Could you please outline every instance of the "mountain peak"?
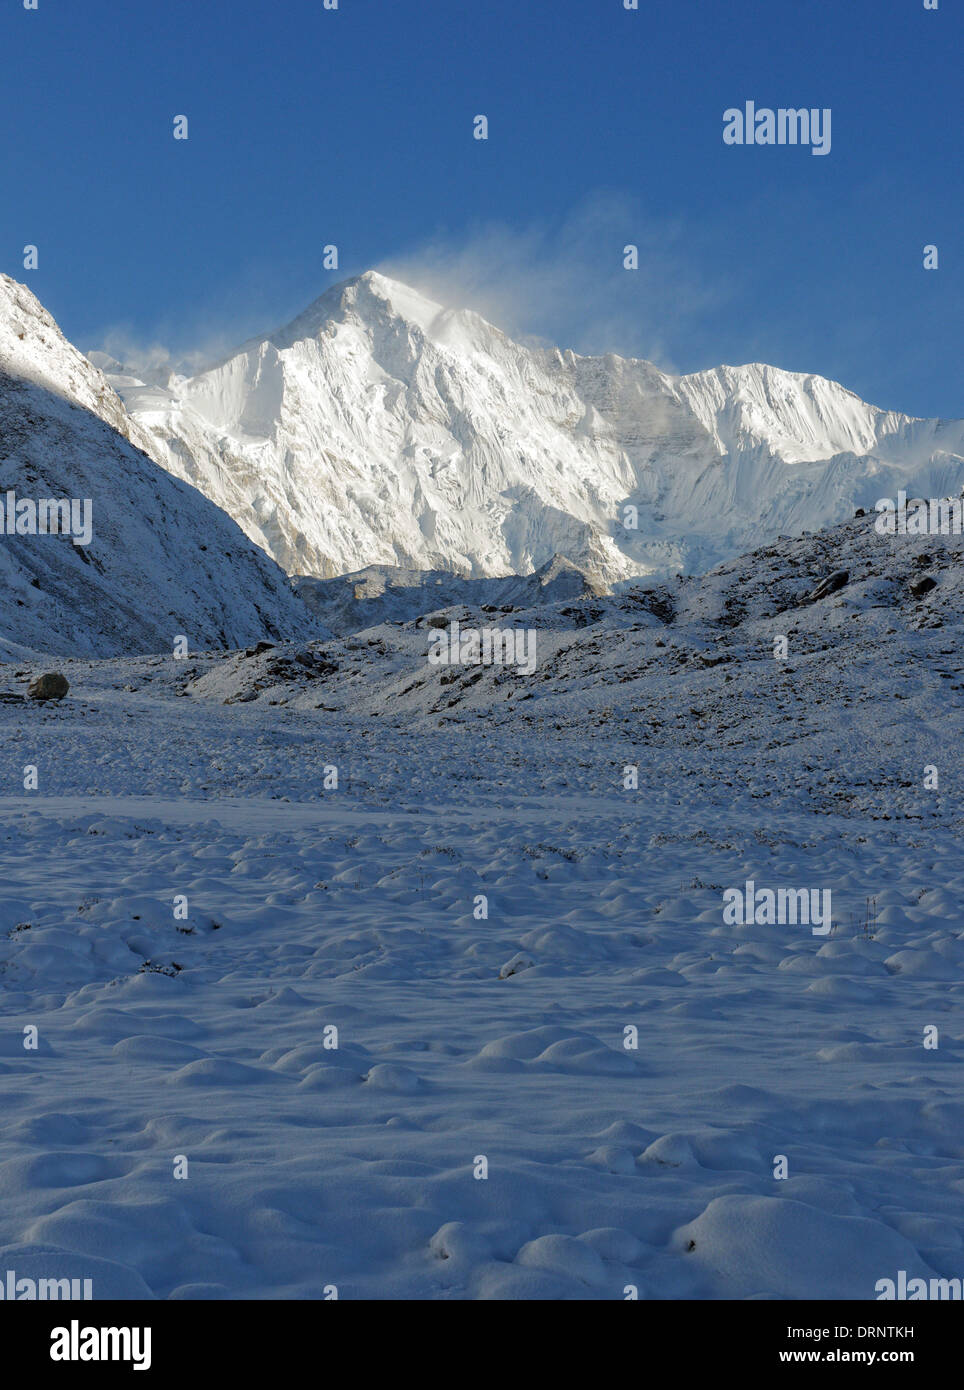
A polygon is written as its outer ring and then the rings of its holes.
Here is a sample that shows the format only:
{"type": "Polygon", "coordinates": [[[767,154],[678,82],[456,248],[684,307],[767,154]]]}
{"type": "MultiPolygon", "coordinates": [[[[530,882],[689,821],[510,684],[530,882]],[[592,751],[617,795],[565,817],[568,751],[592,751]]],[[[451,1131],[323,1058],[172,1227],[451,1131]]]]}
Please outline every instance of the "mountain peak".
{"type": "Polygon", "coordinates": [[[368,270],[355,280],[358,302],[375,301],[384,305],[397,316],[414,323],[424,331],[428,331],[439,316],[446,312],[445,307],[412,287],[375,270],[368,270]]]}
{"type": "Polygon", "coordinates": [[[115,382],[134,417],[153,435],[158,461],[203,489],[289,572],[325,579],[373,565],[491,577],[534,573],[558,554],[614,585],[656,572],[703,569],[770,535],[827,525],[909,482],[925,495],[941,495],[964,479],[964,423],[944,429],[872,407],[831,381],[754,363],[671,377],[642,360],[531,348],[508,337],[471,310],[449,307],[380,270],[372,269],[333,286],[287,327],[252,341],[219,364],[165,387],[115,382]]]}
{"type": "Polygon", "coordinates": [[[400,319],[415,326],[422,332],[428,334],[436,322],[446,311],[443,306],[412,288],[375,270],[368,271],[334,285],[317,299],[301,314],[270,338],[277,347],[287,347],[299,340],[316,337],[330,322],[361,321],[367,323],[386,318],[400,319]]]}

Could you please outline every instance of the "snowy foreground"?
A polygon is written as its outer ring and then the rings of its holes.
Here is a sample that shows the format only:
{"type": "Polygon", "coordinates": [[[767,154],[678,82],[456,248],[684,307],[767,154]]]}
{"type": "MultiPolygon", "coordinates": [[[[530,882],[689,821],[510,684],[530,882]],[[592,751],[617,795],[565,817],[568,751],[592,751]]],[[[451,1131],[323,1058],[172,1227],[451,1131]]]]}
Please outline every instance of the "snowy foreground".
{"type": "MultiPolygon", "coordinates": [[[[731,1298],[874,1298],[877,1280],[964,1276],[961,781],[961,572],[958,540],[881,541],[866,522],[769,549],[661,597],[592,599],[482,617],[539,630],[539,664],[533,675],[428,666],[426,626],[408,622],[267,653],[58,662],[72,688],[60,705],[0,701],[0,819],[6,887],[0,907],[0,1270],[93,1278],[94,1297],[325,1298],[516,1299],[731,1298]],[[755,884],[832,889],[835,928],[824,938],[799,925],[725,925],[723,890],[755,884]],[[820,578],[845,566],[849,581],[827,599],[800,603],[820,578]],[[774,634],[790,635],[788,660],[773,659],[774,634]],[[937,582],[923,597],[908,588],[924,572],[937,582]],[[26,766],[37,765],[38,790],[22,791],[26,766]],[[624,787],[626,766],[638,765],[639,790],[624,787]]],[[[0,692],[19,693],[46,662],[0,667],[0,692]]]]}

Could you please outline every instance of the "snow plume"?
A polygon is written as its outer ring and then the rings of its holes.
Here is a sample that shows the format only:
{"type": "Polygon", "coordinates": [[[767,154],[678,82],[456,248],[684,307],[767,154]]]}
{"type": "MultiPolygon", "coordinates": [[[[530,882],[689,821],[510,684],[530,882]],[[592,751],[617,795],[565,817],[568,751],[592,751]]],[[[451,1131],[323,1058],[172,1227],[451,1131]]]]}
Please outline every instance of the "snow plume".
{"type": "Polygon", "coordinates": [[[157,375],[168,378],[175,365],[171,349],[157,342],[147,343],[139,342],[131,330],[114,327],[105,333],[97,349],[86,354],[96,365],[104,367],[103,358],[124,367],[142,380],[153,380],[157,375]]]}
{"type": "Polygon", "coordinates": [[[128,375],[146,384],[167,387],[174,376],[189,377],[221,361],[236,351],[245,334],[224,326],[210,323],[193,327],[187,336],[181,331],[170,331],[168,344],[153,336],[141,338],[130,327],[111,327],[101,336],[96,346],[87,348],[85,354],[92,363],[109,374],[128,375]]]}
{"type": "MultiPolygon", "coordinates": [[[[304,288],[293,285],[289,268],[283,270],[269,261],[235,266],[220,284],[206,287],[186,314],[167,313],[151,324],[137,325],[127,320],[107,325],[89,337],[85,353],[101,367],[100,356],[108,357],[140,380],[152,384],[166,385],[172,374],[190,377],[228,358],[250,339],[270,331],[295,314],[310,294],[317,293],[318,275],[305,277],[304,288]]],[[[177,288],[172,286],[172,302],[177,300],[177,288]]],[[[334,273],[332,283],[343,277],[334,273]]]]}
{"type": "Polygon", "coordinates": [[[406,283],[447,307],[470,307],[515,339],[531,346],[558,345],[585,354],[614,352],[644,358],[672,371],[670,344],[679,331],[719,304],[720,295],[698,282],[695,272],[685,264],[678,226],[647,214],[634,199],[612,193],[595,195],[558,222],[534,222],[520,229],[495,221],[477,226],[461,236],[443,232],[429,243],[387,259],[377,267],[383,274],[406,283]],[[637,248],[638,270],[624,267],[628,246],[637,248]]]}
{"type": "MultiPolygon", "coordinates": [[[[708,287],[683,247],[683,226],[619,192],[595,193],[555,219],[540,219],[521,225],[497,221],[444,227],[430,241],[389,252],[373,268],[451,309],[473,309],[512,338],[529,346],[558,346],[582,353],[640,357],[675,372],[679,343],[692,340],[702,321],[733,297],[735,290],[708,287]],[[634,248],[639,268],[626,269],[627,249],[634,248]]],[[[108,357],[145,383],[165,385],[171,374],[192,376],[229,358],[243,343],[272,331],[298,310],[298,296],[274,265],[240,269],[234,283],[208,295],[185,323],[163,322],[143,334],[127,323],[110,327],[89,344],[93,358],[108,357]]],[[[351,265],[345,253],[339,269],[330,273],[329,287],[371,268],[368,263],[351,265]]]]}

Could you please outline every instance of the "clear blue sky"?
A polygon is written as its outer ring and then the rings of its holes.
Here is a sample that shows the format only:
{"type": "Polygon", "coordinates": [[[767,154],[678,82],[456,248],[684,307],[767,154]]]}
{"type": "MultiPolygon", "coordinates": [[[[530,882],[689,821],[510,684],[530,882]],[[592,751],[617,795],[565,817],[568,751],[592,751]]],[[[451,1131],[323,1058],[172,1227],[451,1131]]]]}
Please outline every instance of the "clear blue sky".
{"type": "Polygon", "coordinates": [[[337,12],[314,0],[41,0],[35,13],[7,0],[0,11],[2,166],[0,267],[32,287],[78,346],[161,341],[177,351],[231,342],[285,322],[338,278],[399,260],[432,282],[434,261],[483,312],[501,304],[503,325],[583,350],[648,354],[679,370],[756,360],[834,377],[875,403],[921,415],[964,415],[961,338],[964,279],[964,144],[961,0],[942,0],[936,13],[911,0],[646,0],[632,13],[618,0],[340,0],[337,12]],[[832,108],[832,153],[816,158],[806,148],[726,147],[722,112],[749,99],[759,106],[832,108]],[[621,269],[622,247],[637,242],[644,265],[636,276],[621,269]],[[472,120],[480,112],[490,119],[489,141],[472,140],[472,120]],[[327,242],[341,250],[337,275],[321,266],[327,242]],[[940,270],[922,269],[922,247],[939,247],[940,270]],[[39,269],[23,269],[22,246],[39,246],[39,269]],[[174,141],[172,120],[188,115],[190,140],[174,141]]]}

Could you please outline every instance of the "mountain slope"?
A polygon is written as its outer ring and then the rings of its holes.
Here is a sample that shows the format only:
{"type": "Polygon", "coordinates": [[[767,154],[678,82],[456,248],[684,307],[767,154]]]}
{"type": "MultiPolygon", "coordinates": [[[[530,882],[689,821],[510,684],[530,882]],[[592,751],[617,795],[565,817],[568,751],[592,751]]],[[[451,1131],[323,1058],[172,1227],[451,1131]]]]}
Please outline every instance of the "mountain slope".
{"type": "Polygon", "coordinates": [[[405,569],[400,567],[370,566],[358,572],[327,580],[306,576],[295,577],[294,588],[324,625],[337,635],[360,631],[379,623],[408,621],[455,604],[470,604],[485,609],[520,607],[526,608],[603,593],[583,572],[562,557],[555,557],[530,575],[473,579],[443,571],[405,569]]]}
{"type": "Polygon", "coordinates": [[[195,376],[148,382],[99,357],[139,425],[151,435],[157,461],[206,492],[290,572],[329,577],[372,565],[457,572],[473,578],[530,573],[560,554],[606,586],[646,573],[704,569],[782,532],[813,529],[838,521],[904,485],[944,493],[964,482],[964,422],[919,421],[870,406],[834,382],[756,364],[672,377],[644,361],[529,348],[513,341],[473,312],[448,310],[384,276],[370,272],[329,291],[294,322],[195,376]],[[638,526],[627,529],[627,503],[638,508],[638,526]]]}
{"type": "Polygon", "coordinates": [[[0,572],[6,596],[0,628],[0,650],[9,657],[25,648],[55,654],[117,655],[172,650],[175,634],[185,634],[191,648],[236,647],[255,640],[317,636],[320,629],[273,562],[249,542],[235,523],[200,493],[166,473],[142,451],[149,443],[101,373],[64,339],[52,318],[25,287],[0,275],[0,498],[89,500],[93,534],[88,545],[76,544],[69,534],[0,535],[0,572]]]}

